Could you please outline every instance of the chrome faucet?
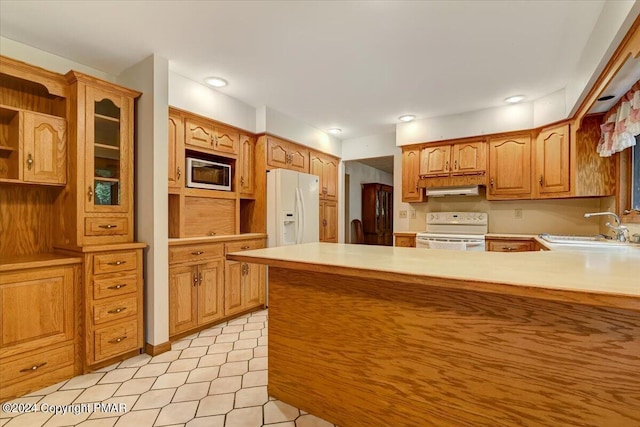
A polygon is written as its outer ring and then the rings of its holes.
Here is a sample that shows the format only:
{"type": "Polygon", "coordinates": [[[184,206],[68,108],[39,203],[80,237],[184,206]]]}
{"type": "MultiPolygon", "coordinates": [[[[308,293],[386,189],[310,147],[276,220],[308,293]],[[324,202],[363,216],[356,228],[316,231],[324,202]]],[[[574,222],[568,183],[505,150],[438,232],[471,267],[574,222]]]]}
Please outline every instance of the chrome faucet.
{"type": "Polygon", "coordinates": [[[593,213],[585,213],[583,217],[588,218],[595,216],[606,216],[604,215],[612,216],[614,219],[616,224],[614,225],[608,222],[604,224],[615,232],[615,239],[621,242],[625,242],[628,240],[627,236],[629,232],[629,228],[621,224],[620,217],[619,219],[618,215],[612,212],[597,212],[593,213]]]}

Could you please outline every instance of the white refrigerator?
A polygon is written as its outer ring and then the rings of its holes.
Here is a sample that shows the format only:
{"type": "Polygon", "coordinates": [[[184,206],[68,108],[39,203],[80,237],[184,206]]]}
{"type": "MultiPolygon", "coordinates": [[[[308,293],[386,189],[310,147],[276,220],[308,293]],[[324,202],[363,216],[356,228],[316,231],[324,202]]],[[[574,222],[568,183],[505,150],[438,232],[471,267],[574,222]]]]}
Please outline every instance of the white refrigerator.
{"type": "Polygon", "coordinates": [[[319,241],[319,180],[318,176],[282,169],[273,169],[267,173],[267,221],[268,247],[274,247],[319,241]]]}

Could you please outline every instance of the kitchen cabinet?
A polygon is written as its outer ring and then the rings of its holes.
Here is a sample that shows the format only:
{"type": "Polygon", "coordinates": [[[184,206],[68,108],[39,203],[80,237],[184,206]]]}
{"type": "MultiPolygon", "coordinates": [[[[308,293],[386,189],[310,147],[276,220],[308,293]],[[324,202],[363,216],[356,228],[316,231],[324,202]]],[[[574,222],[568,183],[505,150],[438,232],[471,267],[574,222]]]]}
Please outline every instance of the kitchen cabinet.
{"type": "Polygon", "coordinates": [[[534,178],[537,182],[534,193],[537,197],[552,196],[556,196],[560,193],[564,193],[569,192],[570,188],[570,128],[568,123],[563,124],[542,130],[535,141],[535,168],[534,178]]]}
{"type": "Polygon", "coordinates": [[[416,247],[416,234],[414,233],[410,235],[406,234],[398,234],[394,233],[395,239],[395,246],[398,247],[416,247]]]}
{"type": "Polygon", "coordinates": [[[376,183],[369,184],[362,184],[362,218],[364,238],[365,244],[393,246],[393,186],[376,183]]]}
{"type": "Polygon", "coordinates": [[[535,247],[534,242],[530,240],[515,240],[495,239],[491,239],[487,238],[485,244],[486,251],[501,252],[521,252],[532,251],[536,250],[535,247]]]}
{"type": "Polygon", "coordinates": [[[402,202],[421,202],[425,201],[424,190],[417,185],[420,178],[420,148],[407,148],[403,149],[402,168],[402,202]]]}
{"type": "Polygon", "coordinates": [[[295,144],[270,136],[268,136],[266,146],[266,160],[267,166],[274,168],[283,168],[305,173],[309,173],[309,150],[295,144]]]}
{"type": "Polygon", "coordinates": [[[187,117],[185,121],[185,146],[194,150],[205,149],[223,155],[230,155],[235,156],[238,152],[240,133],[232,128],[217,124],[212,122],[191,117],[187,117]]]}
{"type": "Polygon", "coordinates": [[[337,227],[338,213],[337,202],[334,201],[320,200],[320,212],[319,218],[320,222],[319,226],[320,226],[319,240],[322,242],[326,242],[337,243],[338,239],[337,227]]]}
{"type": "Polygon", "coordinates": [[[238,185],[240,197],[250,198],[253,197],[254,189],[253,178],[254,180],[254,162],[255,140],[253,137],[244,134],[240,134],[240,151],[237,170],[238,180],[238,185]]]}
{"type": "Polygon", "coordinates": [[[438,146],[432,147],[430,146],[422,148],[420,156],[420,167],[419,174],[426,177],[433,176],[448,176],[450,172],[451,145],[445,145],[443,146],[438,146]]]}
{"type": "Polygon", "coordinates": [[[490,200],[511,199],[526,199],[531,197],[531,137],[528,133],[506,137],[490,138],[489,143],[489,184],[486,198],[490,200]]]}
{"type": "Polygon", "coordinates": [[[486,146],[484,141],[467,141],[453,144],[433,146],[429,144],[423,147],[420,154],[420,168],[419,175],[426,178],[433,177],[445,177],[455,175],[480,175],[486,173],[486,146]]]}
{"type": "MultiPolygon", "coordinates": [[[[224,315],[229,316],[255,308],[259,307],[265,303],[266,293],[266,267],[261,265],[243,262],[229,261],[225,261],[225,270],[224,307],[224,315]]],[[[225,253],[240,252],[240,251],[264,248],[265,244],[264,239],[252,239],[254,240],[231,242],[225,244],[225,253]]]]}
{"type": "Polygon", "coordinates": [[[168,183],[169,189],[179,190],[185,186],[184,181],[184,176],[186,172],[185,167],[184,127],[182,116],[177,112],[170,109],[168,123],[169,126],[168,131],[168,152],[169,156],[168,173],[168,183]]]}
{"type": "Polygon", "coordinates": [[[315,152],[310,152],[310,173],[319,177],[320,187],[320,200],[337,200],[338,174],[338,166],[339,160],[331,156],[315,152]]]}

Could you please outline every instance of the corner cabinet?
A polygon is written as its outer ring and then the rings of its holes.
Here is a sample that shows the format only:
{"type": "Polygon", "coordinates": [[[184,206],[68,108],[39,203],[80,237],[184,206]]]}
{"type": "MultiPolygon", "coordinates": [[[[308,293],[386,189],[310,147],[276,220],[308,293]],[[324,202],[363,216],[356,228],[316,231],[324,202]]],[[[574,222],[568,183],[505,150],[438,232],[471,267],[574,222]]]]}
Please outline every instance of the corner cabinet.
{"type": "Polygon", "coordinates": [[[420,171],[420,148],[409,148],[403,149],[402,166],[402,202],[425,202],[424,190],[418,186],[420,171]]]}

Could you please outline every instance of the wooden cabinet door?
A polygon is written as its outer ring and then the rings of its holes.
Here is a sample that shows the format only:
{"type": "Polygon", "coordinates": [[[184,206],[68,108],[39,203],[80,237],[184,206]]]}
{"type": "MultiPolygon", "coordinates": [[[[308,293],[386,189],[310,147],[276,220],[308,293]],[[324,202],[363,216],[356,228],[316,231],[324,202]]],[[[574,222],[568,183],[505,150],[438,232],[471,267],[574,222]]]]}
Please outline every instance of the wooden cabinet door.
{"type": "Polygon", "coordinates": [[[444,145],[446,146],[426,147],[421,150],[420,159],[420,166],[419,175],[434,176],[448,176],[450,172],[451,145],[444,145]]]}
{"type": "Polygon", "coordinates": [[[290,147],[289,154],[289,169],[305,173],[309,173],[309,151],[307,151],[297,147],[290,147]]]}
{"type": "Polygon", "coordinates": [[[169,126],[168,133],[169,138],[168,143],[169,160],[168,171],[168,187],[178,189],[184,187],[185,161],[184,154],[184,130],[182,118],[179,115],[170,113],[168,122],[169,126]]]}
{"type": "Polygon", "coordinates": [[[332,158],[327,158],[324,164],[323,171],[324,190],[324,198],[327,200],[337,200],[338,190],[338,166],[339,160],[332,158]]]}
{"type": "Polygon", "coordinates": [[[324,198],[324,190],[325,186],[324,177],[324,166],[325,162],[323,157],[315,153],[310,153],[310,167],[309,174],[315,175],[319,177],[319,194],[320,198],[324,198]]]}
{"type": "Polygon", "coordinates": [[[23,181],[39,183],[62,184],[66,183],[66,159],[67,155],[66,146],[66,124],[64,119],[31,112],[23,111],[23,134],[24,140],[23,153],[23,181]]]}
{"type": "Polygon", "coordinates": [[[499,138],[490,140],[489,145],[489,187],[487,195],[489,199],[509,199],[530,198],[531,194],[531,140],[530,136],[520,136],[522,137],[499,138]]]}
{"type": "Polygon", "coordinates": [[[244,263],[232,261],[226,261],[225,264],[224,299],[224,315],[227,316],[243,311],[244,305],[242,283],[243,279],[244,263]]]}
{"type": "Polygon", "coordinates": [[[337,230],[338,215],[337,206],[337,202],[331,201],[320,201],[320,241],[327,242],[337,243],[338,239],[337,230]]]}
{"type": "Polygon", "coordinates": [[[190,118],[185,119],[185,145],[200,148],[212,149],[214,141],[214,129],[212,129],[210,125],[190,118]]]}
{"type": "Polygon", "coordinates": [[[239,177],[238,179],[239,191],[242,196],[253,196],[254,190],[253,192],[254,160],[254,151],[255,143],[254,139],[246,135],[240,135],[240,154],[238,172],[239,177]]]}
{"type": "Polygon", "coordinates": [[[453,167],[451,171],[452,175],[473,175],[486,173],[486,146],[484,142],[478,141],[480,142],[473,142],[454,144],[452,147],[452,153],[453,167]]]}
{"type": "Polygon", "coordinates": [[[213,133],[214,144],[213,149],[220,152],[224,153],[233,154],[238,154],[238,149],[240,136],[238,131],[234,130],[234,129],[221,126],[216,126],[213,133]]]}
{"type": "Polygon", "coordinates": [[[416,240],[415,236],[395,236],[395,246],[398,247],[416,247],[416,240]]]}
{"type": "Polygon", "coordinates": [[[424,202],[424,190],[418,187],[418,184],[420,172],[420,149],[409,149],[404,151],[403,150],[402,169],[402,202],[424,202]]]}
{"type": "Polygon", "coordinates": [[[76,304],[74,293],[74,278],[73,267],[57,267],[36,269],[0,275],[0,356],[6,356],[29,350],[36,350],[47,345],[53,344],[72,339],[74,335],[74,308],[76,304]]]}
{"type": "Polygon", "coordinates": [[[570,142],[569,123],[561,126],[546,130],[540,133],[536,141],[535,147],[536,159],[536,168],[534,177],[537,181],[537,194],[561,193],[570,191],[569,162],[569,148],[570,142]]]}
{"type": "Polygon", "coordinates": [[[260,306],[265,303],[265,288],[266,284],[265,277],[265,266],[257,264],[243,263],[246,265],[243,280],[244,304],[244,309],[248,309],[260,306]]]}
{"type": "Polygon", "coordinates": [[[169,334],[172,335],[197,327],[198,317],[198,269],[194,266],[177,266],[169,268],[169,334]]]}
{"type": "Polygon", "coordinates": [[[211,322],[224,316],[223,305],[224,281],[224,260],[221,259],[198,265],[198,323],[199,325],[211,322]]]}
{"type": "Polygon", "coordinates": [[[289,157],[288,148],[288,144],[285,143],[273,138],[267,137],[267,164],[272,167],[277,168],[288,168],[288,161],[289,157]]]}

